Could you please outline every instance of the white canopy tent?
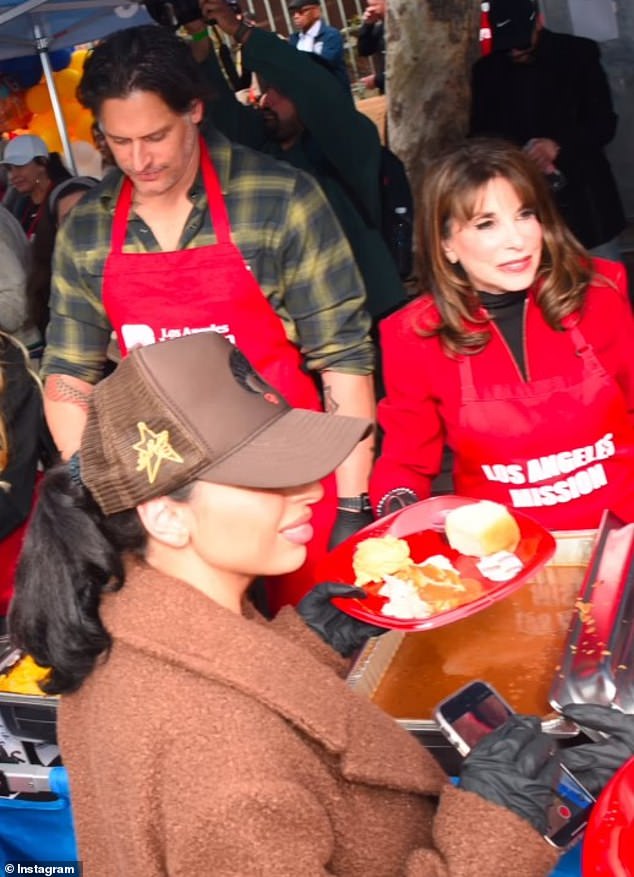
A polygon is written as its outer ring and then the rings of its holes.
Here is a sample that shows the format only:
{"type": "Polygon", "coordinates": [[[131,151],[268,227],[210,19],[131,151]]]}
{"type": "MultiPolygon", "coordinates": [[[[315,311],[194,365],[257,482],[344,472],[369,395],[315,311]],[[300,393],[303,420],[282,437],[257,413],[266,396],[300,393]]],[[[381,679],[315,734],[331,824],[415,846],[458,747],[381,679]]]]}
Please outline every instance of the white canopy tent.
{"type": "Polygon", "coordinates": [[[80,44],[97,40],[114,31],[142,24],[154,24],[143,5],[125,0],[106,0],[102,3],[94,0],[0,0],[0,61],[31,55],[39,55],[66,160],[71,169],[76,172],[74,160],[58,94],[55,85],[49,53],[57,49],[67,49],[80,44]]]}

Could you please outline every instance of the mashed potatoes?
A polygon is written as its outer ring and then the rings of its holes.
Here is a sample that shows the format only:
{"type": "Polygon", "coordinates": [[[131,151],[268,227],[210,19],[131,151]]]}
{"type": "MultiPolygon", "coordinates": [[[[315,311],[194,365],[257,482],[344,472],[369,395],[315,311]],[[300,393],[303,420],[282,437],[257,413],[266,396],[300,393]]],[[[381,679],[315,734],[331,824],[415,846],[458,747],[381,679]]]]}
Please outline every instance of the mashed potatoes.
{"type": "Polygon", "coordinates": [[[377,593],[386,599],[380,610],[383,615],[401,619],[422,618],[451,609],[477,598],[482,592],[480,584],[472,579],[464,579],[444,555],[434,555],[417,563],[411,556],[408,542],[390,535],[368,538],[357,545],[353,560],[356,586],[380,585],[377,593]]]}

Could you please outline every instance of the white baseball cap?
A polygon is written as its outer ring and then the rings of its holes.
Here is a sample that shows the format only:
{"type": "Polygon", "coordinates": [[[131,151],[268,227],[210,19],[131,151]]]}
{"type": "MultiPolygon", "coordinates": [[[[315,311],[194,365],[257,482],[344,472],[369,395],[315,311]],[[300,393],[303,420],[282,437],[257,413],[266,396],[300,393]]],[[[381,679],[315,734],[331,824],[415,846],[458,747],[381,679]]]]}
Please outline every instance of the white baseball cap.
{"type": "Polygon", "coordinates": [[[25,165],[39,157],[48,157],[49,151],[45,143],[39,136],[26,134],[17,137],[7,143],[2,160],[2,164],[9,164],[17,166],[21,166],[25,165]]]}

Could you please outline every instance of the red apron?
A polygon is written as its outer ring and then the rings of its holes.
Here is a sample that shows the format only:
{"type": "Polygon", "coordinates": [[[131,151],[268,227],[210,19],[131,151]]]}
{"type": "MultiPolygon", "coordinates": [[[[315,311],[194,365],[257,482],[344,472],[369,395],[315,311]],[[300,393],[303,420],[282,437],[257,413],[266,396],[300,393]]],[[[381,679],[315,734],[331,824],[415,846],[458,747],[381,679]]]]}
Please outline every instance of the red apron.
{"type": "MultiPolygon", "coordinates": [[[[240,347],[256,369],[295,406],[313,410],[322,410],[319,394],[311,377],[303,371],[300,352],[286,337],[283,325],[248,268],[239,249],[232,241],[230,223],[217,175],[202,138],[200,144],[201,168],[217,243],[192,249],[152,253],[123,253],[132,196],[132,184],[126,176],[114,213],[111,248],[105,264],[102,291],[103,305],[117,335],[123,356],[132,346],[149,344],[201,331],[218,332],[240,347]]],[[[271,608],[275,610],[286,603],[296,603],[315,582],[312,576],[314,566],[327,549],[327,541],[336,516],[336,490],[333,475],[322,482],[326,492],[323,500],[313,507],[314,538],[310,544],[306,563],[297,572],[274,579],[269,591],[271,608]]]]}
{"type": "MultiPolygon", "coordinates": [[[[566,333],[582,365],[581,374],[572,379],[559,376],[532,381],[519,380],[509,384],[492,384],[477,390],[473,374],[473,359],[467,355],[460,359],[461,403],[456,434],[451,439],[456,452],[454,477],[456,493],[501,502],[519,509],[537,520],[549,529],[580,529],[597,527],[603,509],[609,508],[627,521],[634,521],[634,432],[621,389],[604,368],[578,327],[569,325],[566,333]]],[[[491,330],[501,335],[494,324],[491,330]]]]}

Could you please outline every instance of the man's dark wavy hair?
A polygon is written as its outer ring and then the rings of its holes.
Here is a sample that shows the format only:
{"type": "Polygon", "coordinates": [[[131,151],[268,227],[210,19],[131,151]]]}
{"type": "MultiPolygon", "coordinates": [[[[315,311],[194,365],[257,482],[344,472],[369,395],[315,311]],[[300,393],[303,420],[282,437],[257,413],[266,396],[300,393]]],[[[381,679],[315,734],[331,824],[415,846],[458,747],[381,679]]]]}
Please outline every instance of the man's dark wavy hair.
{"type": "Polygon", "coordinates": [[[159,96],[172,111],[179,114],[186,113],[194,100],[208,97],[209,88],[187,44],[168,29],[152,25],[144,25],[115,32],[102,41],[87,58],[77,94],[79,100],[98,119],[103,101],[110,99],[124,99],[137,90],[151,92],[159,96]]]}

